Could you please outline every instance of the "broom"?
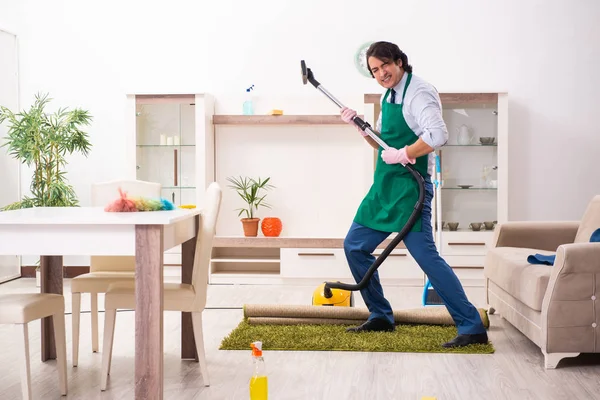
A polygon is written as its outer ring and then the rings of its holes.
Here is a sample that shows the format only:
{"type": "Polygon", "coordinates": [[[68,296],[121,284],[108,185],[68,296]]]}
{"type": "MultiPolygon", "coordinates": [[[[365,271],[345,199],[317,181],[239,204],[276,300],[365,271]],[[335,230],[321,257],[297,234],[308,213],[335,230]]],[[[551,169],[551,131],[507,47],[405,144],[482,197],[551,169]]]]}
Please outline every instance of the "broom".
{"type": "Polygon", "coordinates": [[[422,306],[435,305],[445,305],[442,299],[432,286],[428,278],[427,278],[424,289],[422,299],[422,306]]]}
{"type": "MultiPolygon", "coordinates": [[[[433,305],[445,305],[442,299],[432,286],[428,277],[427,277],[422,297],[422,306],[433,305]]],[[[434,183],[436,191],[436,201],[437,211],[438,215],[441,215],[441,208],[440,189],[442,185],[441,174],[441,169],[439,155],[435,154],[436,178],[433,183],[434,183]]]]}

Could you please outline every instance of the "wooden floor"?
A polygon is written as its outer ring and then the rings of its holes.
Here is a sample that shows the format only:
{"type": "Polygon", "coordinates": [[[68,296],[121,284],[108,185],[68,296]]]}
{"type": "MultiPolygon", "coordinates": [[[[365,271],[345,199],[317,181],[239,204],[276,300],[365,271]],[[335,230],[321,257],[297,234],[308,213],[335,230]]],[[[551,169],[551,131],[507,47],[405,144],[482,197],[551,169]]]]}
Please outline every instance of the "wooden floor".
{"type": "MultiPolygon", "coordinates": [[[[266,351],[264,355],[268,371],[270,399],[345,399],[396,399],[419,400],[424,396],[433,396],[438,400],[503,399],[519,400],[534,399],[600,399],[600,357],[594,355],[562,360],[557,370],[545,370],[539,349],[498,315],[491,316],[490,338],[496,349],[496,354],[481,355],[336,352],[284,352],[266,351]]],[[[314,286],[230,286],[222,285],[209,288],[208,308],[204,314],[204,330],[211,387],[204,387],[197,363],[179,360],[180,315],[176,313],[167,312],[164,319],[165,333],[165,399],[248,399],[248,380],[252,372],[250,351],[218,351],[220,342],[242,319],[242,311],[238,308],[245,303],[309,304],[314,286]]],[[[89,313],[84,313],[81,318],[80,360],[77,369],[71,366],[71,350],[70,281],[65,279],[67,309],[68,375],[69,399],[133,399],[134,313],[129,311],[119,312],[117,316],[112,368],[107,391],[102,393],[99,389],[102,353],[91,353],[90,324],[89,313]]],[[[1,361],[0,366],[0,400],[20,400],[19,360],[17,331],[11,326],[0,326],[1,361]]],[[[35,399],[60,399],[55,362],[41,363],[40,358],[40,325],[37,321],[30,324],[32,387],[35,399]]],[[[393,307],[418,307],[421,292],[419,288],[383,287],[393,307]]],[[[36,292],[35,279],[28,278],[0,284],[0,293],[29,291],[36,292]]],[[[482,288],[466,288],[469,298],[478,306],[484,306],[482,288]]],[[[82,310],[89,311],[88,295],[82,297],[82,310]]],[[[103,328],[104,316],[101,312],[99,323],[103,328]]],[[[357,307],[364,304],[357,298],[357,307]]],[[[103,334],[100,330],[100,346],[103,334]]]]}

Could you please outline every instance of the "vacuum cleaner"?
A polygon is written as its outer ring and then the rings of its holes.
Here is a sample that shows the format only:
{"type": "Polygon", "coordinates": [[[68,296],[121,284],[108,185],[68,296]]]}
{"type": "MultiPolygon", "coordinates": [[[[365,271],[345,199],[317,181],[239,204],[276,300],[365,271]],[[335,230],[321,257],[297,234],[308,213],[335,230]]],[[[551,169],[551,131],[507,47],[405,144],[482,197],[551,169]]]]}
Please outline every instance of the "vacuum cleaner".
{"type": "MultiPolygon", "coordinates": [[[[421,213],[424,204],[425,188],[425,182],[423,176],[418,172],[408,163],[405,167],[399,163],[398,168],[406,168],[417,182],[419,187],[419,195],[418,200],[407,222],[397,235],[382,252],[369,268],[360,282],[356,284],[350,284],[339,282],[326,282],[316,289],[313,299],[313,305],[318,305],[315,299],[321,295],[326,299],[331,299],[335,296],[331,289],[339,289],[347,291],[358,291],[366,287],[369,281],[378,268],[393,250],[403,239],[412,228],[421,213]]],[[[310,68],[307,68],[305,61],[301,59],[301,64],[302,80],[304,85],[311,84],[325,95],[341,109],[345,106],[326,90],[315,78],[310,68]]],[[[358,115],[353,118],[353,122],[364,132],[368,134],[375,142],[384,149],[389,149],[389,147],[375,132],[369,123],[363,121],[358,115]]],[[[346,305],[348,302],[352,303],[352,296],[348,296],[342,292],[338,292],[335,297],[342,300],[341,305],[346,305]]],[[[339,302],[320,300],[321,305],[340,305],[340,301],[339,302]]]]}

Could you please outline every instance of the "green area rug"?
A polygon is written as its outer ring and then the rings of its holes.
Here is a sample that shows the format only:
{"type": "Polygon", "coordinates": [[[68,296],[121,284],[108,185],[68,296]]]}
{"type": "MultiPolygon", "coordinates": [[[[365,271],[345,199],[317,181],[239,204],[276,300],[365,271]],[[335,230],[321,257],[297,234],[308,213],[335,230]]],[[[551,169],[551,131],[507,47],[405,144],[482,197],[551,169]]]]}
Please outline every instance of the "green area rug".
{"type": "Polygon", "coordinates": [[[450,349],[443,348],[441,344],[450,340],[456,336],[456,327],[452,325],[437,325],[399,324],[394,332],[378,332],[348,333],[344,330],[351,325],[331,324],[252,324],[246,318],[221,342],[220,350],[241,350],[250,351],[250,343],[260,340],[263,344],[263,350],[333,351],[392,352],[460,353],[465,354],[489,354],[495,352],[491,343],[484,345],[472,345],[460,348],[450,349]]]}

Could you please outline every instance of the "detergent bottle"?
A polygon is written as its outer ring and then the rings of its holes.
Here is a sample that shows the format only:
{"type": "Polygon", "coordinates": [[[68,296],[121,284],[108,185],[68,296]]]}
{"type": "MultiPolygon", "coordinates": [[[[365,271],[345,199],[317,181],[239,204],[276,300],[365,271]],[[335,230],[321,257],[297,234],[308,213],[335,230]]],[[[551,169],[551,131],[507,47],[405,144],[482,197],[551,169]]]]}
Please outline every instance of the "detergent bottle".
{"type": "Polygon", "coordinates": [[[259,341],[251,343],[254,368],[254,371],[249,384],[250,400],[268,400],[268,383],[266,373],[266,368],[263,356],[262,355],[262,342],[259,341]]]}
{"type": "Polygon", "coordinates": [[[243,104],[243,115],[252,115],[254,114],[254,110],[252,96],[252,90],[254,89],[254,85],[251,85],[250,87],[245,90],[246,94],[246,98],[243,104]]]}

